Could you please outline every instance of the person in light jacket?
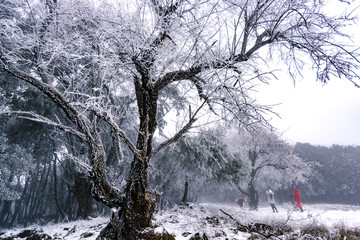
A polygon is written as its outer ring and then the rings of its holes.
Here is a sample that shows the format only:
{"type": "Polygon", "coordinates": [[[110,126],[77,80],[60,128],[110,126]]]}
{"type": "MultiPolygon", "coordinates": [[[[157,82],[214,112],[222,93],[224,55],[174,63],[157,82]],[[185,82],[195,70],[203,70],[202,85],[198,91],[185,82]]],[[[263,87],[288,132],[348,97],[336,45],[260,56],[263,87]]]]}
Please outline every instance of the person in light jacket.
{"type": "Polygon", "coordinates": [[[273,211],[274,212],[278,212],[278,211],[275,205],[275,199],[274,194],[271,190],[267,190],[269,191],[266,191],[268,203],[269,203],[273,211]]]}

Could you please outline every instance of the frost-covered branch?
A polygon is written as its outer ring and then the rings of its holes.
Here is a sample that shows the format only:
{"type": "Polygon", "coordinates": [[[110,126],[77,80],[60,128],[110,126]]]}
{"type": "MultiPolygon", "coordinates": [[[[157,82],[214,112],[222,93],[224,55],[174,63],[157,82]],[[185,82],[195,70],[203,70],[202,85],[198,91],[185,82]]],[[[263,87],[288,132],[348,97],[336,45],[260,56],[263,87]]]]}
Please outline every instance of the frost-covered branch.
{"type": "Polygon", "coordinates": [[[187,133],[192,126],[192,124],[197,120],[194,118],[192,118],[185,126],[172,137],[160,144],[152,151],[152,155],[154,155],[169,145],[177,141],[186,133],[187,133]]]}
{"type": "MultiPolygon", "coordinates": [[[[119,137],[129,148],[132,152],[136,154],[140,154],[140,153],[136,148],[135,146],[127,136],[125,132],[118,126],[109,113],[104,110],[99,109],[99,108],[92,105],[90,105],[86,107],[82,106],[81,107],[93,113],[98,117],[104,121],[112,128],[113,132],[113,138],[114,136],[117,142],[119,137]]],[[[76,105],[80,107],[80,106],[81,105],[77,104],[76,105]]],[[[120,152],[119,151],[119,156],[121,156],[120,152]]]]}
{"type": "Polygon", "coordinates": [[[50,119],[38,114],[32,112],[24,111],[2,111],[0,114],[19,114],[20,116],[19,115],[20,118],[29,120],[42,123],[53,126],[65,132],[70,133],[84,140],[86,140],[86,136],[82,133],[70,127],[64,125],[60,123],[55,122],[50,119]]]}
{"type": "MultiPolygon", "coordinates": [[[[29,83],[34,86],[45,94],[55,103],[62,109],[72,122],[82,130],[86,135],[87,139],[91,138],[91,131],[89,125],[84,118],[80,117],[76,109],[72,108],[69,103],[58,90],[49,84],[29,74],[22,71],[17,68],[9,61],[4,57],[3,53],[0,47],[0,63],[5,71],[17,78],[25,81],[29,83]]],[[[51,81],[46,81],[49,82],[51,81]]]]}
{"type": "Polygon", "coordinates": [[[197,115],[204,106],[207,102],[208,104],[207,97],[203,102],[191,116],[191,112],[190,111],[189,121],[181,130],[177,132],[174,136],[160,144],[153,150],[151,155],[154,155],[172,143],[173,143],[179,140],[183,135],[189,131],[193,124],[197,119],[196,117],[197,115]]]}
{"type": "Polygon", "coordinates": [[[82,161],[78,158],[72,155],[62,152],[56,152],[54,153],[62,155],[70,159],[78,165],[83,168],[89,173],[90,173],[92,169],[91,166],[86,163],[82,161]]]}

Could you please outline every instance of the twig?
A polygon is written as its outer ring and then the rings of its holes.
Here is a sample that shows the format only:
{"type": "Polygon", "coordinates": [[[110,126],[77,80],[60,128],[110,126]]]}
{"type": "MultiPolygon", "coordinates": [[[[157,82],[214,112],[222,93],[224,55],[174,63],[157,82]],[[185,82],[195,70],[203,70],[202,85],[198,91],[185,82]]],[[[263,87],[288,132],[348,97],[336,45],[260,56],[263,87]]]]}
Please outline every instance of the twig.
{"type": "Polygon", "coordinates": [[[60,154],[70,159],[76,164],[84,169],[88,172],[91,172],[92,169],[91,166],[85,163],[78,158],[72,155],[66,153],[60,152],[55,152],[56,154],[60,154]]]}
{"type": "MultiPolygon", "coordinates": [[[[307,220],[310,218],[308,217],[304,218],[296,219],[288,219],[291,221],[300,221],[307,220]]],[[[314,218],[323,214],[327,212],[327,210],[325,210],[325,211],[314,216],[311,217],[314,218]]]]}
{"type": "Polygon", "coordinates": [[[231,216],[231,215],[227,213],[221,209],[219,209],[220,211],[226,215],[231,219],[237,223],[239,228],[240,227],[244,228],[248,231],[246,232],[252,233],[256,233],[264,237],[268,238],[273,237],[277,237],[275,238],[282,239],[280,238],[274,234],[267,234],[269,235],[260,232],[253,228],[251,228],[247,226],[242,224],[231,216]]]}

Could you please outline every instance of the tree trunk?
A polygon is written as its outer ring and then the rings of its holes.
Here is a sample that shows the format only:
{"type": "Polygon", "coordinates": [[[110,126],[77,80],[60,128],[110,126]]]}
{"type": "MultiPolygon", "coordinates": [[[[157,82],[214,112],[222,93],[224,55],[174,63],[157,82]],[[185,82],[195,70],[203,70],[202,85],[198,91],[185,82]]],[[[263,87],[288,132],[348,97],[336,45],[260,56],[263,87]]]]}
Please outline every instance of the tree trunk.
{"type": "Polygon", "coordinates": [[[258,208],[258,201],[259,203],[258,193],[255,189],[255,188],[253,184],[249,184],[248,190],[249,192],[249,205],[251,210],[257,210],[258,208]]]}
{"type": "Polygon", "coordinates": [[[124,208],[121,213],[121,217],[123,220],[123,231],[122,235],[127,239],[138,239],[141,235],[141,231],[150,226],[152,216],[155,210],[156,199],[158,199],[158,194],[150,189],[148,181],[148,169],[151,156],[153,135],[156,129],[157,102],[158,94],[147,84],[152,81],[144,74],[141,79],[141,80],[136,77],[134,79],[140,122],[136,148],[141,152],[140,156],[135,154],[131,167],[125,191],[126,195],[124,204],[124,208]]]}
{"type": "Polygon", "coordinates": [[[187,202],[188,194],[189,186],[188,177],[186,176],[184,189],[184,193],[183,197],[181,201],[182,203],[186,203],[187,202]]]}
{"type": "Polygon", "coordinates": [[[0,226],[3,227],[9,227],[8,225],[8,221],[12,215],[11,208],[12,201],[4,200],[2,202],[2,208],[0,214],[0,226]]]}
{"type": "Polygon", "coordinates": [[[258,157],[258,153],[256,151],[250,150],[249,149],[248,154],[249,158],[251,162],[251,167],[252,169],[250,175],[250,181],[248,185],[249,201],[250,209],[253,210],[257,210],[258,208],[258,201],[259,201],[258,197],[258,193],[255,188],[255,180],[257,173],[259,169],[258,166],[256,169],[255,165],[258,157]]]}
{"type": "Polygon", "coordinates": [[[24,211],[24,206],[23,206],[25,201],[24,200],[26,196],[27,191],[29,184],[29,178],[26,178],[25,185],[21,196],[20,199],[16,200],[15,203],[15,208],[14,206],[15,211],[12,217],[11,221],[9,221],[9,227],[12,227],[17,219],[18,221],[18,217],[20,213],[20,212],[24,211]]]}
{"type": "Polygon", "coordinates": [[[76,173],[74,186],[70,189],[75,196],[78,202],[77,219],[86,219],[91,216],[94,213],[95,209],[93,201],[93,199],[90,194],[90,188],[91,188],[90,184],[89,177],[84,174],[77,172],[76,173]]]}
{"type": "Polygon", "coordinates": [[[117,211],[113,213],[111,220],[112,231],[108,225],[97,239],[124,239],[128,240],[143,239],[152,239],[154,233],[148,232],[144,236],[144,230],[151,226],[151,219],[156,208],[156,204],[161,196],[157,193],[150,189],[148,181],[148,170],[152,152],[152,145],[153,135],[156,129],[157,102],[158,94],[147,83],[151,81],[144,75],[141,80],[136,77],[134,79],[139,115],[140,124],[139,127],[136,148],[138,152],[134,154],[125,190],[125,196],[123,204],[117,211]]]}
{"type": "Polygon", "coordinates": [[[137,158],[136,157],[131,167],[130,174],[126,190],[127,196],[126,194],[125,208],[123,213],[124,221],[124,230],[128,236],[137,236],[140,231],[150,226],[152,216],[155,209],[155,203],[157,198],[156,193],[150,190],[148,184],[148,163],[137,158]]]}
{"type": "Polygon", "coordinates": [[[38,192],[36,195],[35,205],[34,208],[33,213],[33,217],[40,218],[43,216],[42,212],[46,212],[47,202],[45,200],[46,189],[50,180],[49,176],[51,171],[51,163],[50,161],[47,165],[45,162],[44,167],[44,174],[46,170],[46,175],[42,179],[40,182],[40,186],[38,186],[38,192]]]}
{"type": "Polygon", "coordinates": [[[145,229],[151,226],[151,219],[156,207],[156,203],[159,199],[159,195],[148,187],[148,163],[141,159],[134,157],[131,167],[129,176],[125,190],[126,196],[123,205],[114,212],[112,213],[111,220],[107,227],[101,232],[97,239],[98,240],[117,240],[124,239],[128,240],[145,239],[152,239],[153,233],[148,232],[144,233],[145,229]]]}
{"type": "Polygon", "coordinates": [[[35,177],[37,177],[39,169],[37,167],[37,173],[30,173],[30,176],[27,177],[27,181],[26,183],[27,185],[24,192],[22,200],[23,202],[22,208],[20,213],[19,211],[19,215],[17,218],[17,222],[23,221],[27,218],[30,205],[31,201],[31,197],[33,193],[35,187],[34,180],[35,182],[35,177]]]}
{"type": "Polygon", "coordinates": [[[61,218],[65,218],[65,215],[59,203],[57,193],[58,189],[57,188],[57,156],[55,153],[53,156],[54,159],[53,168],[54,187],[54,198],[57,208],[57,210],[61,218]]]}

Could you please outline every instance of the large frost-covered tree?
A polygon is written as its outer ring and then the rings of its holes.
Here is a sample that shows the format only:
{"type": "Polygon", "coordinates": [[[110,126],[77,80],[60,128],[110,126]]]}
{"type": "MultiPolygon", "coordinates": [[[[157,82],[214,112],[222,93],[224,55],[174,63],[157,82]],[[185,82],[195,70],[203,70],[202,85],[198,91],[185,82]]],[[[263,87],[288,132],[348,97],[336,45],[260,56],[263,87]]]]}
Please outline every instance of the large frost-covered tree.
{"type": "Polygon", "coordinates": [[[135,239],[151,237],[151,233],[143,230],[149,227],[158,194],[149,187],[148,174],[151,157],[171,143],[176,141],[192,127],[198,118],[212,116],[247,126],[264,120],[262,113],[270,109],[256,104],[249,94],[257,81],[265,81],[273,74],[267,65],[275,56],[284,61],[293,77],[300,73],[302,64],[310,61],[317,72],[316,79],[325,82],[334,74],[354,82],[359,78],[355,71],[359,64],[357,53],[341,42],[345,37],[340,30],[352,20],[348,16],[337,18],[328,16],[322,12],[323,1],[303,0],[259,0],[255,1],[239,0],[128,0],[94,3],[90,1],[61,1],[53,0],[41,1],[1,0],[0,33],[0,67],[10,74],[34,86],[62,109],[72,124],[66,124],[58,119],[49,119],[34,112],[16,111],[27,118],[53,125],[87,143],[91,158],[90,164],[77,161],[90,172],[93,198],[117,210],[112,214],[111,222],[103,232],[101,238],[120,239],[135,239]],[[120,165],[123,161],[121,148],[125,145],[134,154],[125,186],[114,185],[109,179],[106,170],[106,152],[104,146],[104,138],[111,139],[120,165]],[[172,109],[178,111],[179,116],[187,116],[187,120],[174,135],[158,145],[153,146],[155,130],[164,126],[163,114],[172,109]],[[136,140],[132,141],[118,123],[135,113],[139,119],[133,122],[136,140]],[[135,111],[125,111],[120,107],[122,101],[130,101],[135,111]]]}

